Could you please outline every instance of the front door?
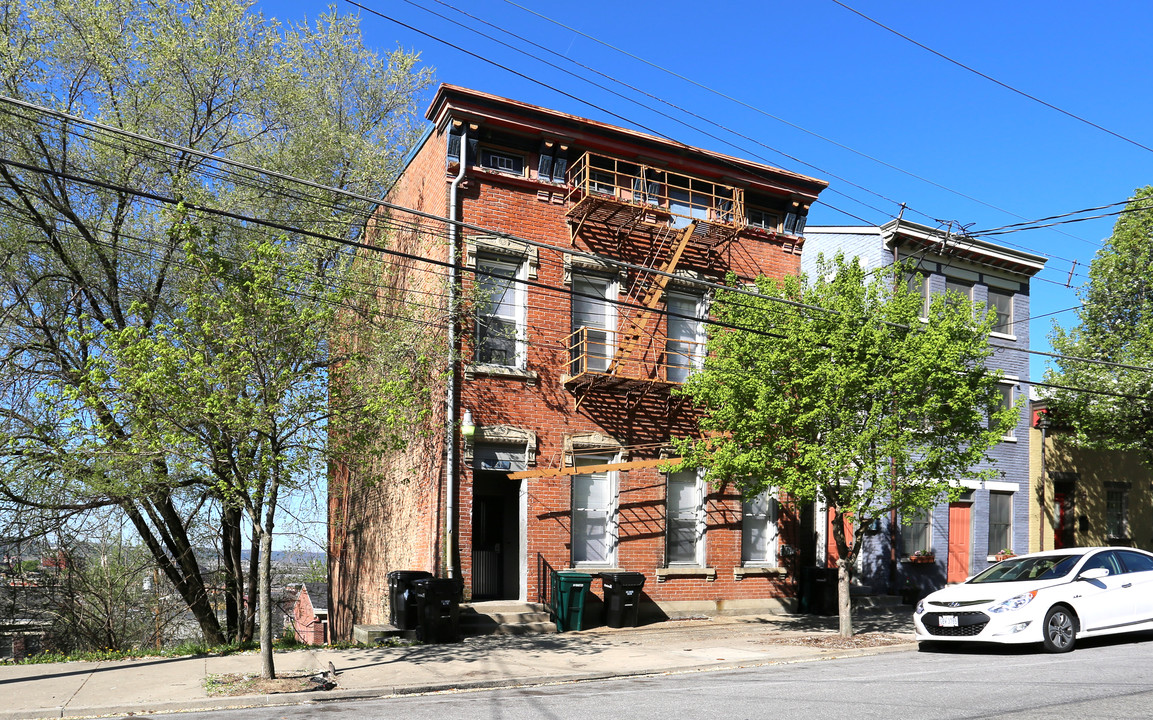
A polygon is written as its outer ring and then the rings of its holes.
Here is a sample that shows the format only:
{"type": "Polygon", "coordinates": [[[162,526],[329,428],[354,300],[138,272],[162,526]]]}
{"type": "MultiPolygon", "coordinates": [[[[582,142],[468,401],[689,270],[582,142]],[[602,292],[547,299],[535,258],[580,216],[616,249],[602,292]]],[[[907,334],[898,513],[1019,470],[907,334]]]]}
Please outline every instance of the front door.
{"type": "Polygon", "coordinates": [[[472,594],[475,599],[518,599],[520,595],[520,542],[519,481],[509,480],[506,473],[479,471],[475,475],[472,520],[472,594]]]}
{"type": "Polygon", "coordinates": [[[1073,483],[1066,481],[1054,482],[1054,499],[1053,503],[1054,519],[1054,549],[1060,549],[1075,546],[1074,531],[1074,520],[1075,516],[1073,483]]]}
{"type": "Polygon", "coordinates": [[[971,559],[971,512],[972,504],[965,502],[957,502],[949,504],[948,548],[947,583],[963,582],[970,575],[971,559]]]}

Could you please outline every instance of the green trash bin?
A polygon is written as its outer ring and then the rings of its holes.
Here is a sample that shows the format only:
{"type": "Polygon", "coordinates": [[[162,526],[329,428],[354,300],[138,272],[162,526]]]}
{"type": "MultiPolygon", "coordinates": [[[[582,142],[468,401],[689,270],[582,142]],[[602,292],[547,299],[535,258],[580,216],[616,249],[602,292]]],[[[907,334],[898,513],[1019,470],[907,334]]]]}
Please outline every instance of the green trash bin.
{"type": "Polygon", "coordinates": [[[561,632],[571,630],[583,630],[583,613],[586,595],[593,577],[589,574],[577,572],[554,572],[552,576],[552,586],[555,609],[557,630],[561,632]]]}

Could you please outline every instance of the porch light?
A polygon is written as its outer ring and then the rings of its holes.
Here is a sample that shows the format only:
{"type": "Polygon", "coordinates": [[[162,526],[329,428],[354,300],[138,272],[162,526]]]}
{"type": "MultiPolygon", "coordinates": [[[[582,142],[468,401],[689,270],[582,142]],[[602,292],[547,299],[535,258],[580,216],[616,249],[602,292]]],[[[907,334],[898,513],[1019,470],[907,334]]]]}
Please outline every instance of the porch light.
{"type": "Polygon", "coordinates": [[[474,437],[476,429],[471,411],[467,409],[464,409],[461,424],[461,431],[462,435],[466,440],[470,440],[474,437]]]}

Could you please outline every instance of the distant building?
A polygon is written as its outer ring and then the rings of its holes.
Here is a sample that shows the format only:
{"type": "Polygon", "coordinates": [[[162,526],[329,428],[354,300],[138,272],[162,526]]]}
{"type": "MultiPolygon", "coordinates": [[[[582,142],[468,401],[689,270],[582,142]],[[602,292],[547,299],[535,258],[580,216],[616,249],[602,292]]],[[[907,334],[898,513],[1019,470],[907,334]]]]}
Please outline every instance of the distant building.
{"type": "MultiPolygon", "coordinates": [[[[857,568],[859,581],[875,591],[918,595],[949,582],[959,582],[988,566],[1003,549],[1022,554],[1028,547],[1030,493],[1028,388],[1029,355],[1023,351],[1029,349],[1029,318],[1030,280],[1046,263],[1042,257],[903,220],[895,220],[878,227],[808,227],[802,269],[809,276],[817,272],[819,255],[831,260],[838,252],[855,259],[867,270],[911,260],[915,267],[907,282],[925,298],[925,316],[931,296],[951,291],[995,312],[998,317],[989,341],[999,348],[988,361],[990,366],[1005,373],[1001,387],[1004,405],[1020,403],[1018,423],[990,453],[1000,478],[983,482],[958,481],[965,491],[957,501],[905,517],[892,516],[876,528],[870,528],[857,568]]],[[[817,545],[825,550],[824,564],[834,558],[831,544],[823,540],[817,545]]],[[[816,521],[817,533],[827,534],[828,522],[816,521]]]]}
{"type": "Polygon", "coordinates": [[[329,643],[328,626],[328,583],[303,583],[292,609],[292,621],[297,641],[310,645],[325,645],[329,643]]]}
{"type": "Polygon", "coordinates": [[[1030,495],[1030,551],[1079,546],[1125,546],[1153,550],[1153,473],[1136,452],[1082,448],[1072,443],[1061,419],[1048,417],[1048,405],[1043,399],[1032,401],[1031,453],[1030,461],[1033,491],[1030,495]]]}

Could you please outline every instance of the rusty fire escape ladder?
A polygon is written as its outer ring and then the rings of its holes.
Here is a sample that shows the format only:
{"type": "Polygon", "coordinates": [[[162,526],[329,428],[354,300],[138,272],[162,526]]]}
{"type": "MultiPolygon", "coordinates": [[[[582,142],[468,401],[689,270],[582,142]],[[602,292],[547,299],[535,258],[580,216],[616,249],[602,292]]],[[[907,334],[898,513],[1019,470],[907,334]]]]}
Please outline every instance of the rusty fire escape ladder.
{"type": "Polygon", "coordinates": [[[668,274],[674,273],[697,228],[697,221],[693,220],[683,231],[675,244],[669,257],[660,269],[664,274],[657,275],[649,286],[641,303],[643,309],[638,311],[639,317],[635,320],[630,320],[631,328],[624,334],[608,370],[608,374],[617,375],[621,364],[631,359],[636,350],[639,340],[646,335],[654,317],[653,311],[663,298],[663,293],[669,282],[668,274]]]}

